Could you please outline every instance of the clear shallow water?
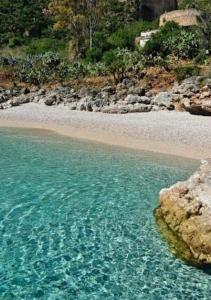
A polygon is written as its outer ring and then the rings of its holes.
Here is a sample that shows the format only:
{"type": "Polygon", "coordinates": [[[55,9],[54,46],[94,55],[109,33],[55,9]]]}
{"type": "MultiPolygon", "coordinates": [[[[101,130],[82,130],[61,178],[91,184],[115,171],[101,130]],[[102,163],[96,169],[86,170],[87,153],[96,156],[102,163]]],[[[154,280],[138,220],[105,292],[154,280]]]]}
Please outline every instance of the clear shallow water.
{"type": "Polygon", "coordinates": [[[159,156],[80,142],[46,132],[20,130],[0,129],[0,295],[0,299],[77,299],[81,300],[108,299],[211,299],[211,276],[201,270],[188,266],[176,259],[168,252],[168,248],[157,232],[152,210],[157,206],[157,196],[160,189],[190,175],[196,166],[196,162],[164,156],[159,156]]]}

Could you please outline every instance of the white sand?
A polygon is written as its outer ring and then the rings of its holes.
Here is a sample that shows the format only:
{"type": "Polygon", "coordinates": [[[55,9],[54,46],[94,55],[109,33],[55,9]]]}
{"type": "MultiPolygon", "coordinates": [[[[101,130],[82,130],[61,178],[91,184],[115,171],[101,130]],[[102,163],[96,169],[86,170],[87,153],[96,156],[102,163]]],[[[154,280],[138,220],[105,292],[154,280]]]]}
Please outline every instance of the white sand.
{"type": "Polygon", "coordinates": [[[0,111],[0,127],[19,127],[45,129],[49,129],[69,136],[115,145],[175,155],[199,159],[211,157],[211,117],[194,116],[187,113],[169,112],[166,111],[123,115],[113,115],[98,113],[71,111],[64,107],[49,107],[38,104],[32,103],[0,111]]]}

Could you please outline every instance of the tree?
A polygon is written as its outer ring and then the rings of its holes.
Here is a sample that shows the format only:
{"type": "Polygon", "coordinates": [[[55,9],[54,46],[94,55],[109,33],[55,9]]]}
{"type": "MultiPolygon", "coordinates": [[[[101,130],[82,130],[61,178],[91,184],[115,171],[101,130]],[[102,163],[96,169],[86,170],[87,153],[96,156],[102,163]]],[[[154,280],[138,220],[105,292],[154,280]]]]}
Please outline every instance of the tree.
{"type": "Polygon", "coordinates": [[[99,9],[98,2],[93,0],[83,0],[79,1],[71,0],[52,0],[49,5],[50,11],[55,18],[55,22],[54,27],[55,30],[68,29],[69,34],[70,38],[74,44],[75,49],[77,54],[80,54],[84,49],[87,38],[89,41],[89,48],[91,49],[93,46],[93,36],[94,32],[97,22],[97,18],[99,14],[100,10],[99,9]]]}
{"type": "Polygon", "coordinates": [[[85,22],[85,18],[83,14],[82,13],[81,15],[79,2],[74,0],[52,0],[49,5],[49,9],[51,13],[55,18],[54,30],[58,31],[64,29],[68,29],[69,33],[71,39],[74,39],[74,46],[76,49],[77,53],[79,52],[81,39],[83,34],[83,27],[85,22]]]}
{"type": "Polygon", "coordinates": [[[113,76],[114,80],[116,84],[122,82],[128,75],[128,73],[132,66],[131,61],[132,63],[132,54],[126,49],[115,49],[109,51],[104,54],[103,60],[109,71],[113,76]]]}
{"type": "Polygon", "coordinates": [[[13,37],[23,37],[27,35],[30,36],[40,36],[45,28],[49,25],[50,21],[48,17],[44,14],[44,10],[47,6],[48,0],[12,0],[14,1],[6,0],[0,0],[0,43],[8,43],[9,39],[13,37]]]}
{"type": "Polygon", "coordinates": [[[71,40],[75,48],[78,55],[83,54],[87,48],[91,49],[98,46],[94,44],[93,38],[96,32],[101,32],[106,37],[119,28],[137,19],[139,15],[139,4],[140,0],[118,1],[120,0],[77,0],[79,1],[71,0],[51,0],[49,6],[50,11],[55,18],[54,30],[67,29],[71,40]]]}

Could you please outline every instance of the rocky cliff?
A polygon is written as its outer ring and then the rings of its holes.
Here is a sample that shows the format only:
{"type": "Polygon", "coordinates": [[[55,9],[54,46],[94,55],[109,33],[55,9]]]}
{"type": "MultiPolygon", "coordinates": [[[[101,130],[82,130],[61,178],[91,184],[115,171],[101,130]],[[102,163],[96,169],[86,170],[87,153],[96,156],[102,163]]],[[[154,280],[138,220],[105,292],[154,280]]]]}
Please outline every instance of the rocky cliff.
{"type": "Polygon", "coordinates": [[[141,17],[145,20],[151,20],[155,19],[161,15],[165,12],[170,11],[177,9],[177,0],[142,0],[141,3],[141,17]]]}
{"type": "Polygon", "coordinates": [[[202,265],[205,264],[211,264],[211,160],[202,162],[200,169],[185,182],[180,182],[167,189],[163,189],[160,193],[160,207],[154,212],[161,232],[163,231],[164,235],[169,241],[169,242],[174,244],[173,246],[175,253],[190,262],[202,265]],[[166,229],[171,231],[171,235],[166,233],[166,229]],[[166,228],[162,224],[167,225],[166,228]]]}

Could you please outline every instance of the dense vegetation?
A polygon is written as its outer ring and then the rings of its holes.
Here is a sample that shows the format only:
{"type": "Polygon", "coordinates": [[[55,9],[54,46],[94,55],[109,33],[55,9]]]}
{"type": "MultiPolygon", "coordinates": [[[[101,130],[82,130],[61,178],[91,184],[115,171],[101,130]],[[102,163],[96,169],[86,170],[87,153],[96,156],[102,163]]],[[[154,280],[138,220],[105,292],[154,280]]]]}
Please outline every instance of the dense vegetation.
{"type": "Polygon", "coordinates": [[[158,21],[148,22],[139,19],[140,0],[121,1],[117,0],[82,0],[78,1],[72,0],[0,0],[0,65],[4,68],[9,68],[12,74],[13,80],[30,83],[38,85],[49,81],[56,80],[63,82],[69,79],[74,79],[88,75],[92,76],[112,74],[116,82],[120,81],[131,73],[137,77],[140,70],[150,66],[161,66],[169,70],[176,60],[194,60],[194,63],[204,63],[207,58],[204,48],[208,49],[210,45],[211,30],[210,25],[211,5],[210,0],[179,0],[180,8],[193,7],[203,10],[203,17],[206,22],[202,24],[201,28],[183,28],[172,22],[168,23],[153,36],[143,49],[139,49],[134,42],[135,38],[140,35],[140,32],[158,28],[158,21]]]}

